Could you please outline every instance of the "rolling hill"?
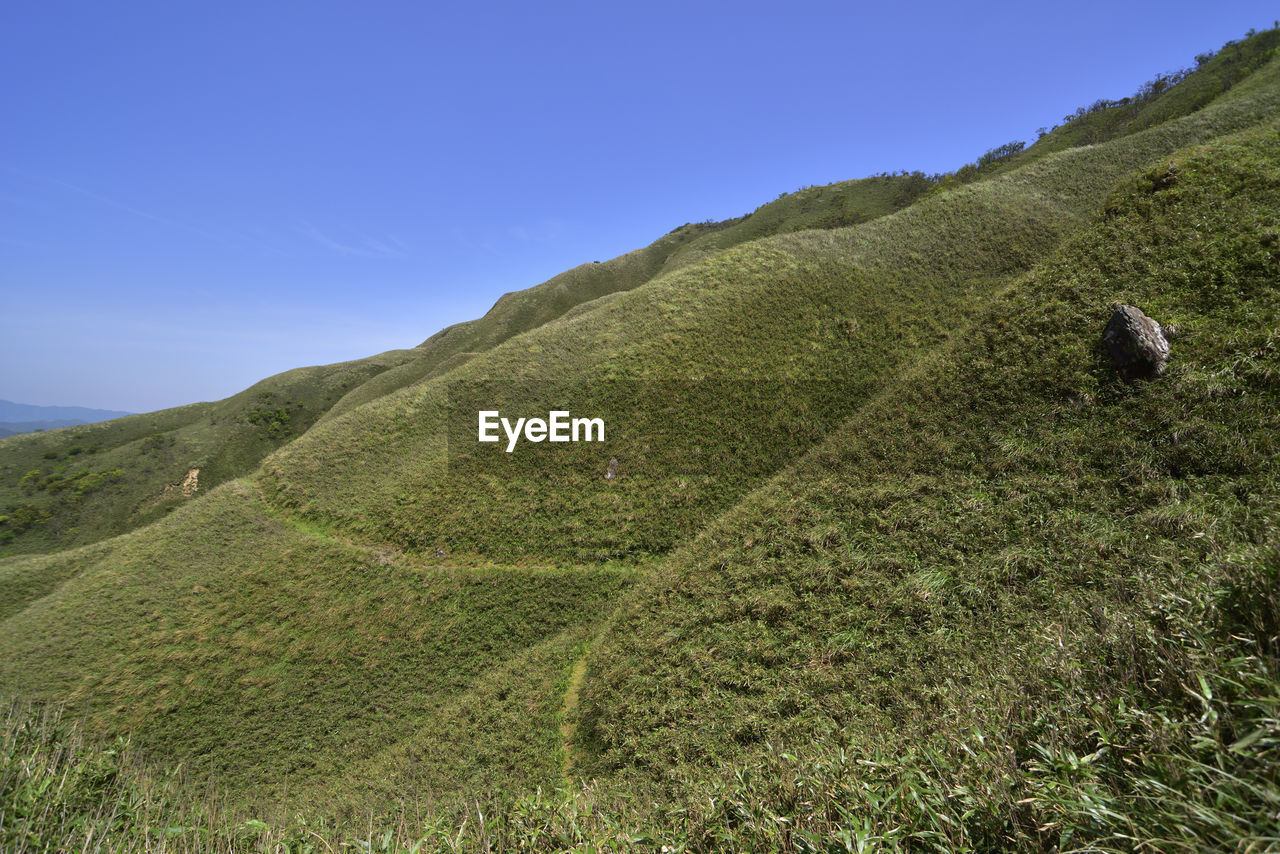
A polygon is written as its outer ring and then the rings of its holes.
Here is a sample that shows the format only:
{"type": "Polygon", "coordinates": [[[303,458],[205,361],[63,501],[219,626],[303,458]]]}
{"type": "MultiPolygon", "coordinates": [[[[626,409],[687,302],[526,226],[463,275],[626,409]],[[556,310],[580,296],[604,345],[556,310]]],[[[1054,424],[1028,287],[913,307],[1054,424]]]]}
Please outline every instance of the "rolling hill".
{"type": "Polygon", "coordinates": [[[195,488],[207,490],[227,480],[250,473],[269,452],[305,432],[312,425],[404,387],[447,373],[480,352],[602,297],[638,287],[664,269],[677,267],[713,246],[732,246],[766,233],[870,220],[908,204],[927,188],[916,176],[881,176],[788,195],[732,222],[683,225],[648,247],[606,262],[585,264],[533,288],[503,296],[483,318],[444,329],[417,347],[346,363],[293,370],[265,380],[225,401],[197,404],[114,421],[101,427],[58,431],[0,445],[0,555],[38,552],[88,543],[144,525],[193,495],[191,476],[195,472],[195,488]]]}
{"type": "MultiPolygon", "coordinates": [[[[437,849],[866,850],[1255,849],[1277,844],[1280,706],[1277,702],[1280,452],[1280,31],[1232,43],[1183,78],[1083,111],[1027,149],[944,176],[892,175],[797,191],[732,222],[683,226],[644,249],[503,297],[484,318],[444,330],[412,350],[276,376],[228,400],[0,442],[7,557],[0,560],[0,691],[66,707],[90,738],[129,735],[143,769],[181,764],[194,790],[211,780],[223,800],[210,836],[172,835],[196,847],[301,843],[315,826],[337,842],[364,821],[437,849]],[[1119,379],[1099,339],[1116,300],[1179,328],[1169,373],[1148,383],[1119,379]],[[564,409],[606,424],[602,442],[478,444],[478,410],[528,417],[564,409]]],[[[140,803],[152,772],[131,769],[101,792],[140,803]]],[[[108,832],[145,847],[155,824],[126,818],[108,832]]]]}

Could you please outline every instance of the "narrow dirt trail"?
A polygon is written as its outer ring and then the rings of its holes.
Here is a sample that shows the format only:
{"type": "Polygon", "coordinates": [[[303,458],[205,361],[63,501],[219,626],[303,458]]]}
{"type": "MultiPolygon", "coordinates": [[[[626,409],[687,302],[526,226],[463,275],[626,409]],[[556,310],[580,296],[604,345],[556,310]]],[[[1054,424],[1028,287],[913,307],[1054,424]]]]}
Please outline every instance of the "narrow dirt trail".
{"type": "Polygon", "coordinates": [[[582,652],[574,665],[565,694],[560,728],[564,760],[562,770],[562,776],[567,786],[572,786],[573,757],[575,729],[571,717],[578,704],[580,690],[584,681],[587,667],[587,657],[594,644],[594,637],[582,652]]]}

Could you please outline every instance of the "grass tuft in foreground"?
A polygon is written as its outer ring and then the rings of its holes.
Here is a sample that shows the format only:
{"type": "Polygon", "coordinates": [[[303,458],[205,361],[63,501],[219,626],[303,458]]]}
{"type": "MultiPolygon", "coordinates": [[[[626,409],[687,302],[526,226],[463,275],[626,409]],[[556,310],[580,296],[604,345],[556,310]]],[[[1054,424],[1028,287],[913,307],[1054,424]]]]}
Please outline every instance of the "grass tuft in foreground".
{"type": "Polygon", "coordinates": [[[1149,661],[1153,677],[1174,679],[1181,687],[1163,706],[1141,710],[1123,705],[1102,706],[1083,691],[1069,712],[1083,717],[1087,744],[1068,744],[1049,726],[1039,739],[1017,745],[1015,757],[1001,740],[976,731],[962,742],[927,744],[895,755],[861,753],[821,739],[792,752],[773,750],[761,765],[712,783],[692,782],[683,803],[663,805],[586,786],[572,794],[536,792],[506,803],[473,804],[454,813],[402,815],[397,822],[339,829],[297,815],[289,823],[232,822],[214,806],[179,799],[176,775],[150,779],[126,740],[92,748],[52,709],[10,704],[0,732],[0,848],[19,854],[48,851],[311,852],[348,850],[392,852],[529,851],[987,851],[1269,851],[1280,845],[1280,699],[1275,690],[1280,641],[1275,632],[1278,552],[1274,548],[1229,565],[1194,599],[1170,596],[1151,602],[1150,618],[1163,626],[1163,638],[1149,661]]]}

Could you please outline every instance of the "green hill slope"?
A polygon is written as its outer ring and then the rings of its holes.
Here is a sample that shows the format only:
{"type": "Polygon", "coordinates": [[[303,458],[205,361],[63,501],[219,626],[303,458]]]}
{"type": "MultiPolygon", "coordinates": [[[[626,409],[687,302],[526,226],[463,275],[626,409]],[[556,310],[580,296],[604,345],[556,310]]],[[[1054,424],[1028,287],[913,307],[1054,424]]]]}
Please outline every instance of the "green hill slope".
{"type": "Polygon", "coordinates": [[[661,755],[697,764],[735,754],[741,746],[852,726],[864,737],[919,738],[950,707],[969,708],[966,684],[987,693],[983,718],[962,717],[956,726],[988,725],[1042,691],[1041,674],[1079,660],[1119,653],[1085,644],[1093,625],[1141,620],[1146,603],[1132,595],[1177,582],[1276,531],[1276,430],[1280,250],[1280,128],[1270,125],[1180,154],[1124,185],[1110,200],[1108,217],[1008,289],[968,339],[921,362],[798,465],[718,522],[651,581],[653,586],[599,648],[586,693],[606,756],[624,749],[626,766],[661,755]],[[1171,374],[1147,385],[1120,383],[1098,343],[1115,300],[1129,302],[1182,329],[1171,374]],[[704,722],[696,731],[660,723],[667,705],[704,722]],[[1149,180],[1171,169],[1178,176],[1167,188],[1149,180]],[[1081,644],[1066,651],[1056,642],[1070,635],[1081,644]]]}
{"type": "MultiPolygon", "coordinates": [[[[149,755],[182,762],[198,779],[213,773],[245,802],[336,780],[354,759],[427,731],[439,748],[465,752],[469,743],[486,738],[453,711],[461,697],[497,680],[508,731],[526,723],[536,712],[550,722],[559,712],[561,697],[548,691],[572,665],[575,646],[632,577],[628,571],[476,568],[467,571],[427,568],[399,557],[349,546],[268,515],[248,484],[235,480],[140,531],[56,555],[1,560],[3,679],[9,689],[18,678],[26,694],[67,700],[99,730],[131,730],[149,755]],[[495,676],[508,659],[524,654],[524,664],[505,681],[495,676]],[[450,742],[436,725],[437,717],[453,721],[450,742]]],[[[558,742],[543,750],[525,745],[535,760],[520,765],[509,779],[543,786],[558,779],[558,742]]],[[[339,804],[346,794],[341,784],[328,787],[329,804],[339,804]]]]}
{"type": "Polygon", "coordinates": [[[0,446],[0,555],[37,552],[89,543],[148,523],[193,494],[190,472],[196,472],[195,489],[207,489],[252,471],[266,454],[306,431],[315,421],[331,418],[404,387],[451,371],[478,353],[576,309],[579,314],[598,298],[639,287],[663,270],[687,263],[711,246],[731,246],[765,234],[868,220],[909,204],[925,186],[911,176],[888,176],[847,182],[788,195],[734,221],[682,226],[645,248],[606,262],[583,264],[536,287],[504,295],[483,318],[449,327],[415,348],[336,365],[295,370],[265,380],[229,399],[120,419],[96,427],[54,431],[0,446]]]}
{"type": "Polygon", "coordinates": [[[503,295],[482,318],[448,327],[419,345],[410,361],[386,371],[345,395],[324,417],[331,418],[396,390],[447,373],[480,352],[484,352],[509,339],[574,311],[579,314],[596,300],[635,289],[660,274],[687,265],[713,252],[771,234],[814,228],[833,228],[873,219],[909,205],[930,186],[921,176],[904,175],[860,179],[786,194],[746,216],[723,222],[685,224],[646,247],[608,261],[582,264],[537,286],[503,295]]]}
{"type": "Polygon", "coordinates": [[[306,431],[317,418],[350,389],[404,361],[409,351],[393,351],[374,357],[326,366],[296,369],[271,377],[236,395],[216,403],[202,403],[37,434],[17,436],[0,441],[0,555],[45,551],[93,542],[141,526],[165,514],[191,496],[252,471],[267,453],[306,431]]]}
{"type": "Polygon", "coordinates": [[[263,469],[270,501],[361,537],[430,552],[437,548],[499,560],[589,560],[668,551],[816,441],[894,378],[897,370],[966,328],[968,318],[993,293],[1051,250],[1064,235],[1097,209],[1113,182],[1185,145],[1252,124],[1280,109],[1274,62],[1210,106],[1152,129],[1094,146],[1063,151],[993,178],[929,197],[897,213],[845,229],[808,231],[752,241],[660,277],[639,290],[618,295],[593,311],[562,318],[505,343],[428,383],[398,392],[324,423],[268,460],[263,469]],[[514,452],[475,442],[479,409],[530,417],[565,408],[611,425],[603,444],[525,445],[514,452]],[[620,461],[617,481],[603,478],[611,458],[620,461]]]}
{"type": "MultiPolygon", "coordinates": [[[[894,213],[893,184],[853,184],[867,219],[835,229],[842,189],[805,190],[741,221],[690,231],[639,264],[635,287],[594,298],[590,275],[499,303],[489,321],[436,337],[437,345],[354,364],[348,377],[319,370],[312,427],[236,457],[272,452],[250,477],[230,475],[137,530],[74,549],[0,559],[0,693],[69,702],[96,735],[130,733],[147,756],[225,785],[234,816],[385,817],[411,805],[444,822],[463,809],[472,823],[450,837],[494,849],[642,843],[598,816],[620,804],[649,826],[652,848],[822,850],[852,831],[915,851],[1069,847],[1073,839],[1159,839],[1180,827],[1225,849],[1262,834],[1274,809],[1276,620],[1274,571],[1280,487],[1275,469],[1280,311],[1280,57],[1268,61],[1186,114],[1095,144],[1048,153],[963,186],[936,189],[894,213]],[[1145,385],[1118,381],[1097,341],[1114,299],[1181,326],[1169,374],[1145,385]],[[603,443],[480,445],[475,415],[481,407],[527,417],[562,408],[606,421],[603,443]],[[579,802],[511,800],[581,775],[598,779],[579,802]],[[474,825],[478,797],[514,828],[502,842],[474,825]]],[[[223,415],[269,432],[292,410],[251,390],[223,415]]],[[[54,444],[55,457],[25,484],[33,496],[77,477],[80,454],[54,444]]],[[[185,412],[143,417],[182,438],[185,412]]]]}
{"type": "MultiPolygon", "coordinates": [[[[1189,608],[1209,591],[1237,599],[1238,652],[1264,677],[1279,651],[1258,572],[1274,574],[1280,506],[1275,413],[1280,406],[1280,236],[1280,124],[1274,123],[1184,152],[1125,183],[1109,200],[1107,217],[1006,291],[970,338],[915,366],[898,387],[864,406],[843,430],[714,525],[650,580],[594,651],[581,705],[585,771],[701,776],[760,761],[774,748],[837,734],[855,754],[884,756],[965,741],[982,754],[950,784],[969,785],[1011,773],[1005,750],[1022,766],[1037,738],[1082,756],[1096,749],[1100,716],[1115,726],[1125,708],[1195,719],[1203,712],[1181,684],[1190,661],[1163,658],[1179,640],[1169,609],[1189,608]],[[1113,300],[1126,301],[1181,329],[1170,374],[1152,383],[1118,381],[1099,340],[1113,300]]],[[[1114,786],[1124,783],[1126,754],[1118,750],[1097,773],[1114,786]]],[[[1239,722],[1215,719],[1214,736],[1230,745],[1239,722]]],[[[1033,821],[1036,809],[1015,807],[1011,786],[1010,822],[1033,821]]],[[[1247,750],[1233,757],[1237,772],[1258,773],[1247,750]]]]}
{"type": "Polygon", "coordinates": [[[1280,30],[1272,29],[1227,43],[1219,52],[1197,56],[1195,69],[1159,75],[1146,83],[1133,95],[1115,101],[1101,99],[1063,118],[1063,124],[1050,129],[1028,148],[985,164],[970,164],[942,181],[944,185],[957,180],[981,179],[1008,169],[1020,167],[1055,152],[1106,141],[1141,131],[1173,119],[1189,115],[1209,104],[1271,60],[1280,42],[1280,30]]]}
{"type": "Polygon", "coordinates": [[[933,187],[932,182],[921,173],[879,176],[805,188],[783,195],[743,217],[720,224],[715,228],[700,234],[674,251],[662,268],[664,273],[686,266],[718,252],[749,241],[778,234],[815,229],[832,229],[859,224],[909,206],[933,187]]]}
{"type": "Polygon", "coordinates": [[[264,380],[244,392],[217,403],[204,403],[120,419],[90,428],[55,431],[0,445],[0,554],[30,553],[92,542],[142,525],[169,511],[192,492],[182,489],[190,471],[198,471],[197,488],[210,489],[225,480],[251,472],[267,453],[304,432],[319,418],[346,410],[429,376],[452,369],[473,355],[596,297],[641,284],[663,264],[674,248],[717,225],[686,226],[649,247],[603,264],[585,264],[537,287],[504,296],[484,318],[444,329],[418,347],[337,365],[296,370],[264,380]]]}

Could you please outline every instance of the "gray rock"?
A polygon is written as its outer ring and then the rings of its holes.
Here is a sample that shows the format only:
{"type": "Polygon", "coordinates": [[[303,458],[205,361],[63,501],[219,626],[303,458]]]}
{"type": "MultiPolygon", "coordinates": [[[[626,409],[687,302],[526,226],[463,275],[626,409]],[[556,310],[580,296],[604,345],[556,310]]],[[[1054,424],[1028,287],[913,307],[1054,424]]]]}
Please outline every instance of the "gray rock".
{"type": "Polygon", "coordinates": [[[1103,340],[1121,376],[1127,379],[1152,378],[1160,376],[1166,369],[1170,353],[1170,346],[1160,324],[1135,307],[1117,302],[1112,304],[1113,313],[1103,332],[1103,340]]]}
{"type": "Polygon", "coordinates": [[[618,471],[618,460],[615,458],[611,458],[605,476],[606,481],[611,482],[616,479],[618,471]]]}

